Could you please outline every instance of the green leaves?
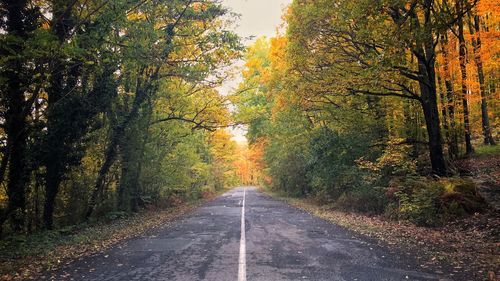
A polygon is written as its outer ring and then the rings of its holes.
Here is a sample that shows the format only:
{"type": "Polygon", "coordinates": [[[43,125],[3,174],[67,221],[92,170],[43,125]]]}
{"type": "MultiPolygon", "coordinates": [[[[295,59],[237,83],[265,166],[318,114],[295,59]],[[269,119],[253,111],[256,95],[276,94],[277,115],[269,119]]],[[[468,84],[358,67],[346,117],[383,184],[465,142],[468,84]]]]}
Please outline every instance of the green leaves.
{"type": "MultiPolygon", "coordinates": [[[[231,173],[230,160],[221,152],[216,153],[210,140],[213,132],[232,123],[227,106],[229,101],[216,90],[227,77],[226,69],[234,59],[239,58],[243,49],[238,36],[229,30],[234,17],[219,1],[211,0],[192,1],[188,0],[134,1],[123,0],[54,1],[20,2],[19,6],[1,7],[0,27],[6,31],[1,34],[0,82],[3,87],[0,108],[5,123],[12,124],[25,135],[17,142],[19,133],[12,134],[4,143],[13,142],[21,147],[29,146],[28,156],[14,157],[21,160],[19,171],[26,171],[17,191],[9,193],[9,200],[17,196],[29,197],[17,207],[23,215],[26,205],[41,210],[45,226],[63,225],[89,218],[93,213],[97,218],[109,211],[135,211],[147,204],[155,203],[171,195],[173,190],[182,190],[188,198],[200,196],[202,188],[209,190],[216,186],[226,186],[229,180],[224,173],[231,173]],[[22,23],[19,27],[3,28],[12,23],[22,23]],[[8,100],[3,98],[4,91],[15,98],[8,100]],[[27,195],[24,191],[36,187],[36,191],[27,195]],[[54,212],[58,212],[54,223],[54,212]]],[[[30,220],[39,226],[42,215],[29,213],[30,220]]],[[[9,171],[12,164],[2,161],[2,171],[9,171]]],[[[9,161],[8,148],[1,149],[3,159],[9,161]]],[[[228,145],[232,142],[227,138],[222,141],[228,145]]]]}

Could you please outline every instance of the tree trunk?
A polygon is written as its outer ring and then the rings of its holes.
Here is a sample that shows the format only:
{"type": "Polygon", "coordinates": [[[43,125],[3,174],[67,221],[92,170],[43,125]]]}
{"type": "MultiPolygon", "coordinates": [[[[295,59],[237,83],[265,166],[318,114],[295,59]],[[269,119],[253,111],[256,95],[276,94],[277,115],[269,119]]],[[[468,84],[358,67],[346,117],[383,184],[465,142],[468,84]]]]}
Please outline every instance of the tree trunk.
{"type": "Polygon", "coordinates": [[[9,161],[9,154],[8,147],[6,147],[6,148],[3,152],[2,158],[0,164],[0,186],[3,182],[5,177],[6,171],[7,173],[7,168],[9,161]]]}
{"type": "Polygon", "coordinates": [[[424,115],[429,140],[428,144],[432,169],[434,174],[441,176],[446,175],[447,170],[443,153],[442,139],[440,131],[439,112],[437,102],[435,82],[433,84],[429,79],[429,85],[424,85],[422,82],[420,86],[422,100],[421,103],[424,115]],[[434,87],[431,85],[434,84],[434,87]]]}
{"type": "Polygon", "coordinates": [[[58,193],[60,182],[61,184],[61,176],[58,172],[62,169],[56,166],[58,166],[60,162],[55,162],[46,165],[46,173],[45,178],[46,182],[45,189],[45,199],[43,216],[44,226],[47,229],[53,229],[53,215],[55,207],[55,200],[58,193]]]}
{"type": "Polygon", "coordinates": [[[136,128],[137,124],[130,125],[125,135],[122,144],[120,148],[121,162],[122,169],[121,170],[120,182],[118,188],[118,210],[129,212],[134,210],[132,202],[135,195],[134,190],[135,186],[139,184],[135,172],[137,169],[137,151],[139,148],[137,145],[137,138],[140,138],[140,132],[138,132],[136,128]]]}
{"type": "MultiPolygon", "coordinates": [[[[417,41],[417,48],[413,51],[417,54],[419,77],[419,86],[421,94],[420,99],[424,115],[429,141],[428,145],[432,169],[433,173],[439,176],[443,176],[447,174],[447,169],[444,157],[438,107],[437,98],[435,64],[435,46],[434,37],[432,33],[432,22],[430,17],[432,8],[432,0],[425,0],[424,5],[425,9],[423,25],[421,28],[425,31],[422,42],[417,41]]],[[[412,14],[413,18],[417,19],[416,14],[412,14]]]]}
{"type": "Polygon", "coordinates": [[[449,68],[449,58],[447,49],[446,48],[447,38],[446,35],[441,43],[441,46],[443,54],[444,64],[443,62],[444,80],[446,92],[446,104],[449,122],[449,140],[448,138],[449,146],[449,153],[451,159],[456,159],[459,154],[458,142],[457,129],[455,117],[455,108],[454,93],[453,84],[450,73],[449,68]]]}
{"type": "Polygon", "coordinates": [[[56,58],[52,63],[51,68],[51,85],[48,91],[47,124],[47,139],[45,145],[47,149],[47,152],[45,156],[45,199],[43,215],[44,225],[46,229],[53,229],[53,214],[55,201],[61,180],[62,174],[61,160],[63,151],[62,150],[64,136],[59,132],[61,123],[59,122],[61,111],[59,102],[62,96],[64,75],[63,64],[61,60],[56,58]]]}
{"type": "MultiPolygon", "coordinates": [[[[140,106],[147,97],[148,89],[143,89],[141,83],[138,83],[135,97],[130,113],[125,118],[123,122],[114,128],[108,145],[106,150],[104,163],[101,167],[90,199],[88,208],[84,218],[88,221],[95,209],[99,195],[103,191],[106,176],[116,159],[119,146],[125,134],[126,130],[131,123],[135,121],[138,116],[140,106]]],[[[147,88],[152,87],[149,84],[147,88]]]]}
{"type": "Polygon", "coordinates": [[[445,133],[447,144],[448,142],[448,154],[451,160],[455,157],[452,154],[452,149],[450,144],[451,136],[450,128],[448,120],[447,103],[445,90],[443,89],[443,85],[441,76],[439,74],[437,77],[439,88],[439,95],[441,106],[442,125],[445,133]]]}
{"type": "MultiPolygon", "coordinates": [[[[10,217],[12,227],[14,231],[19,231],[23,230],[25,222],[26,202],[26,186],[28,182],[27,164],[27,125],[24,110],[25,104],[23,77],[24,71],[22,59],[18,56],[10,51],[22,52],[22,45],[16,41],[7,41],[8,48],[2,48],[2,53],[10,57],[6,63],[6,67],[4,71],[4,75],[7,81],[5,89],[6,95],[7,110],[5,118],[5,131],[7,139],[7,153],[9,154],[8,179],[7,188],[8,204],[7,209],[2,215],[0,219],[0,224],[10,217]]],[[[17,37],[18,40],[26,39],[26,27],[24,21],[28,1],[22,0],[5,1],[6,19],[6,30],[9,35],[17,37]]]]}
{"type": "MultiPolygon", "coordinates": [[[[129,127],[124,138],[123,145],[120,150],[122,168],[118,196],[118,206],[121,211],[128,211],[137,212],[141,204],[140,174],[146,142],[148,134],[148,130],[151,112],[143,112],[140,120],[136,120],[134,124],[129,127]]],[[[149,109],[144,109],[145,111],[149,109]]]]}
{"type": "Polygon", "coordinates": [[[140,179],[141,179],[141,175],[143,164],[146,146],[148,141],[149,135],[148,131],[151,124],[152,110],[152,105],[148,102],[145,109],[145,117],[140,127],[141,127],[144,133],[142,134],[138,148],[137,168],[135,171],[135,178],[137,183],[134,188],[134,196],[132,204],[132,211],[138,211],[139,207],[144,207],[144,202],[141,197],[143,191],[140,179]]]}
{"type": "Polygon", "coordinates": [[[13,113],[18,109],[18,102],[23,99],[16,99],[16,105],[10,108],[11,114],[11,118],[7,135],[15,140],[8,140],[7,145],[10,146],[10,161],[7,186],[8,204],[7,210],[11,217],[11,223],[14,231],[22,231],[24,226],[25,219],[26,191],[26,186],[28,182],[26,168],[26,127],[25,120],[17,118],[19,115],[13,113]]]}
{"type": "MultiPolygon", "coordinates": [[[[45,165],[46,169],[45,176],[46,183],[45,188],[45,199],[43,219],[45,229],[53,229],[53,215],[55,202],[64,173],[65,165],[65,134],[64,121],[67,117],[64,113],[64,106],[60,103],[66,89],[75,87],[76,81],[74,78],[70,86],[69,78],[65,76],[68,68],[67,63],[58,53],[51,62],[50,67],[51,74],[50,85],[47,91],[48,92],[47,123],[47,140],[46,144],[47,152],[45,156],[45,165]]],[[[68,24],[70,24],[70,13],[62,2],[57,1],[53,5],[54,21],[52,31],[57,38],[60,45],[62,45],[66,39],[71,28],[68,24]]]]}
{"type": "MultiPolygon", "coordinates": [[[[439,176],[443,176],[447,174],[447,169],[443,151],[439,114],[437,99],[435,63],[436,56],[435,51],[436,44],[435,44],[431,17],[433,2],[432,0],[424,0],[422,4],[424,11],[422,20],[415,11],[410,11],[409,16],[411,19],[412,28],[423,31],[422,36],[415,40],[411,51],[414,55],[418,64],[418,78],[413,79],[419,83],[420,95],[419,99],[423,112],[429,141],[428,142],[429,154],[433,173],[439,176]]],[[[397,24],[401,24],[401,15],[398,13],[393,15],[393,19],[397,24]]]]}
{"type": "MultiPolygon", "coordinates": [[[[146,66],[138,73],[138,77],[142,77],[146,72],[146,78],[142,80],[138,79],[133,103],[129,113],[119,125],[114,128],[105,155],[105,160],[99,171],[99,173],[90,199],[88,208],[84,218],[88,221],[95,209],[99,195],[102,191],[104,187],[104,182],[106,175],[116,159],[120,143],[125,134],[127,127],[137,120],[140,108],[149,95],[156,90],[160,67],[157,65],[148,70],[146,66]]],[[[167,30],[167,46],[170,46],[174,35],[173,26],[171,25],[167,30]]],[[[167,58],[170,54],[172,48],[167,48],[164,57],[167,58]]]]}
{"type": "Polygon", "coordinates": [[[118,143],[123,133],[121,127],[117,127],[114,131],[111,138],[105,153],[104,159],[105,159],[99,171],[94,188],[91,195],[85,216],[85,220],[89,220],[94,211],[97,203],[97,200],[104,187],[105,179],[106,176],[114,162],[117,154],[118,143]]]}
{"type": "Polygon", "coordinates": [[[492,136],[491,129],[488,112],[487,95],[486,96],[485,78],[483,70],[483,66],[481,56],[481,46],[480,29],[479,16],[474,14],[473,19],[470,19],[470,24],[469,28],[472,38],[472,42],[474,55],[474,59],[477,69],[478,78],[480,87],[481,105],[481,112],[482,128],[484,140],[484,144],[489,145],[495,145],[495,142],[492,136]]]}
{"type": "MultiPolygon", "coordinates": [[[[471,155],[474,151],[471,141],[471,131],[469,115],[468,100],[467,76],[466,67],[466,44],[464,34],[463,17],[460,17],[458,21],[458,32],[457,36],[459,41],[459,57],[461,76],[461,94],[463,110],[464,125],[465,135],[466,155],[471,155]]],[[[457,1],[459,7],[457,11],[461,11],[460,4],[461,1],[457,1]]]]}

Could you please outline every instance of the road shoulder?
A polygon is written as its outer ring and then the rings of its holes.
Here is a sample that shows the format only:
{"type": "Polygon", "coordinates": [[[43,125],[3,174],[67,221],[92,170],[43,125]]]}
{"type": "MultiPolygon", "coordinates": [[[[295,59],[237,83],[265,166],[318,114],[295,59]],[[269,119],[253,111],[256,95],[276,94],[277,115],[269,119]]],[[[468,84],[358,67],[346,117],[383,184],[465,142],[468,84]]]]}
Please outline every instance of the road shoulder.
{"type": "Polygon", "coordinates": [[[209,197],[190,202],[177,206],[165,209],[149,209],[134,215],[109,222],[103,222],[87,227],[76,228],[69,230],[62,229],[45,232],[25,237],[21,247],[14,248],[16,243],[1,243],[0,248],[0,270],[0,280],[35,280],[45,273],[56,270],[73,262],[102,252],[114,246],[159,228],[166,228],[172,223],[191,213],[204,204],[216,198],[230,189],[225,189],[209,197]]]}
{"type": "MultiPolygon", "coordinates": [[[[415,260],[422,269],[429,270],[438,274],[445,274],[455,280],[492,280],[500,273],[499,260],[498,237],[493,233],[486,233],[479,231],[468,231],[450,226],[435,228],[418,227],[410,223],[391,221],[379,216],[372,217],[361,215],[336,211],[311,199],[304,199],[292,198],[263,189],[261,189],[265,194],[285,202],[290,205],[303,210],[313,215],[377,241],[382,246],[387,247],[415,260]]],[[[495,224],[491,221],[486,223],[495,224]]]]}

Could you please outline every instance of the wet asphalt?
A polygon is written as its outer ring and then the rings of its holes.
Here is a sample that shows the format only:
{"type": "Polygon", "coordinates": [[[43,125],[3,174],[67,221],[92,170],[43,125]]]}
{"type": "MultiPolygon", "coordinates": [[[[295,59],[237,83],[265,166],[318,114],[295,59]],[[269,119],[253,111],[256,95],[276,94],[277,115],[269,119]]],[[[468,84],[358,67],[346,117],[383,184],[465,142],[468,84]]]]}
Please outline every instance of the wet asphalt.
{"type": "Polygon", "coordinates": [[[332,280],[336,281],[351,280],[448,280],[441,276],[424,272],[407,256],[403,257],[387,248],[380,246],[373,240],[359,235],[288,205],[264,194],[254,187],[241,187],[232,190],[205,204],[194,212],[165,227],[154,230],[144,235],[121,243],[102,253],[76,261],[60,269],[45,276],[44,280],[84,280],[89,281],[122,280],[126,281],[141,280],[210,280],[219,281],[230,280],[241,281],[242,273],[238,274],[239,263],[241,215],[244,189],[245,199],[246,272],[246,280],[332,280]]]}

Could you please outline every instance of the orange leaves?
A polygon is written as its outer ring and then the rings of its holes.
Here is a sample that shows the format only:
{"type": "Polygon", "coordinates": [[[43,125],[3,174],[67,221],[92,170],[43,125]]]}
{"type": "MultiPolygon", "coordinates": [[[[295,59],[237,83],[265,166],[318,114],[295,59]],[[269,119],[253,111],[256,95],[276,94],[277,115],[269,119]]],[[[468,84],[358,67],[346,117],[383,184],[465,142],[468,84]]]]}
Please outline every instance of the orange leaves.
{"type": "Polygon", "coordinates": [[[236,171],[237,176],[242,184],[258,185],[265,178],[264,171],[265,166],[264,157],[264,152],[267,141],[262,138],[257,140],[249,146],[247,143],[239,143],[236,150],[236,160],[234,160],[233,165],[236,171]]]}
{"type": "Polygon", "coordinates": [[[477,5],[476,13],[480,17],[481,31],[480,29],[481,49],[481,56],[484,62],[485,71],[499,71],[500,66],[500,62],[499,58],[500,54],[500,44],[498,44],[500,37],[500,32],[499,28],[500,20],[500,2],[495,0],[480,0],[477,5]]]}
{"type": "MultiPolygon", "coordinates": [[[[500,5],[498,1],[484,0],[480,0],[474,10],[469,14],[464,17],[464,32],[466,43],[466,77],[465,85],[468,90],[467,95],[471,115],[472,129],[475,134],[479,134],[482,127],[481,120],[481,93],[478,68],[481,67],[484,74],[485,83],[485,87],[483,95],[486,97],[487,102],[494,103],[495,99],[495,92],[494,81],[497,76],[500,69],[499,59],[500,53],[500,44],[498,44],[500,37],[500,31],[498,28],[500,21],[500,5]],[[479,17],[479,31],[475,26],[474,22],[476,13],[479,17]]],[[[455,34],[449,30],[446,35],[442,40],[437,55],[436,71],[441,80],[441,88],[443,91],[445,81],[449,82],[453,89],[453,93],[457,100],[462,98],[460,91],[462,81],[459,60],[459,44],[455,34]]],[[[497,107],[493,106],[490,109],[494,116],[496,113],[497,107]]],[[[462,113],[457,112],[459,117],[462,113]]]]}
{"type": "Polygon", "coordinates": [[[259,171],[263,170],[265,166],[264,157],[264,153],[267,143],[266,139],[262,138],[260,138],[251,145],[248,152],[248,158],[249,160],[252,164],[255,170],[259,171]]]}
{"type": "Polygon", "coordinates": [[[284,70],[286,69],[286,65],[285,54],[288,42],[288,38],[281,36],[283,37],[276,37],[271,39],[271,47],[269,51],[269,57],[271,61],[272,66],[274,70],[284,70]]]}
{"type": "Polygon", "coordinates": [[[482,0],[477,3],[477,11],[480,16],[490,15],[498,20],[498,17],[500,17],[500,2],[496,0],[482,0]]]}

